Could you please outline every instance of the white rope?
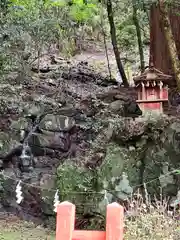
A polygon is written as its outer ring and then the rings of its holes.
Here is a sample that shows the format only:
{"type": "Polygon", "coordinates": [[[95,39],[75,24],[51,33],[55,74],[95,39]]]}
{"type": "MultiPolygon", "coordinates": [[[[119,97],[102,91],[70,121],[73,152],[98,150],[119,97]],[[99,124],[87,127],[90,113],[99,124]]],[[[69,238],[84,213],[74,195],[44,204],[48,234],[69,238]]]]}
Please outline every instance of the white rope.
{"type": "Polygon", "coordinates": [[[17,198],[16,202],[19,204],[22,202],[23,198],[22,193],[23,195],[21,184],[21,180],[20,180],[17,185],[16,188],[15,193],[16,191],[16,200],[17,198]]]}
{"type": "Polygon", "coordinates": [[[57,212],[57,206],[58,206],[60,202],[59,199],[58,191],[57,189],[54,197],[54,212],[57,212]]]}
{"type": "MultiPolygon", "coordinates": [[[[46,190],[50,192],[55,192],[56,194],[57,190],[58,189],[51,189],[43,187],[42,187],[32,184],[27,183],[22,181],[22,180],[20,181],[8,176],[9,175],[4,174],[4,171],[1,171],[0,174],[1,175],[5,178],[9,179],[14,180],[14,181],[19,183],[19,181],[21,185],[26,186],[32,187],[38,189],[46,190]]],[[[170,175],[171,174],[180,174],[180,169],[176,169],[178,170],[173,170],[161,176],[139,185],[132,186],[132,188],[135,188],[143,186],[145,183],[146,185],[151,183],[157,180],[161,180],[160,179],[170,175]]],[[[102,191],[97,192],[95,191],[88,191],[90,192],[82,191],[70,191],[70,193],[79,194],[91,194],[89,193],[94,194],[92,193],[96,194],[104,194],[104,192],[102,193],[102,191]]],[[[104,189],[108,192],[113,192],[111,193],[119,192],[119,190],[104,189]]],[[[62,192],[61,190],[61,193],[67,193],[65,194],[69,193],[66,191],[62,192]]]]}

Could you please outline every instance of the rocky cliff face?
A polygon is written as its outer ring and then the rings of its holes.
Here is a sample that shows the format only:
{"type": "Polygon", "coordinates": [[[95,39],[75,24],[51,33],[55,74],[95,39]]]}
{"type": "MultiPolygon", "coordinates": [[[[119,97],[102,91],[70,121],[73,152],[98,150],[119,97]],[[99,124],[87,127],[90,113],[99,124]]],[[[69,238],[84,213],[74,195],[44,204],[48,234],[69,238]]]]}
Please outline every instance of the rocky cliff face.
{"type": "Polygon", "coordinates": [[[88,222],[92,226],[101,221],[106,203],[114,200],[124,202],[138,187],[143,191],[144,181],[150,195],[158,194],[161,186],[164,194],[173,197],[178,194],[179,178],[175,171],[180,167],[179,159],[180,155],[179,141],[180,123],[177,118],[157,115],[142,116],[142,113],[135,101],[136,97],[134,90],[117,87],[115,81],[109,81],[107,76],[96,72],[86,62],[77,64],[71,63],[62,59],[55,59],[51,58],[45,67],[41,65],[39,74],[36,67],[32,68],[31,78],[21,77],[15,73],[6,77],[0,86],[1,96],[0,109],[1,113],[0,124],[0,154],[2,174],[0,183],[1,211],[16,211],[24,218],[30,216],[39,217],[47,219],[53,217],[53,200],[56,189],[59,189],[60,200],[69,200],[75,202],[82,219],[76,223],[82,227],[88,222]],[[21,178],[24,199],[19,206],[15,200],[15,186],[21,178]]]}

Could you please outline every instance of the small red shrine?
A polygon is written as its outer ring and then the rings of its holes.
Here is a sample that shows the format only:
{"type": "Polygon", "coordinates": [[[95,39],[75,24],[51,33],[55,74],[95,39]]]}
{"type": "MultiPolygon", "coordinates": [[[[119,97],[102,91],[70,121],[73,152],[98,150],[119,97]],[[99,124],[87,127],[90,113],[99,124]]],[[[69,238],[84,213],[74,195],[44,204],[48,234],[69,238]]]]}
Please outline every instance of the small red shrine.
{"type": "Polygon", "coordinates": [[[172,76],[164,74],[160,71],[156,69],[151,64],[151,66],[143,72],[140,76],[134,77],[134,81],[136,90],[137,90],[138,98],[137,102],[142,111],[149,110],[155,110],[159,112],[164,112],[168,105],[168,83],[171,79],[172,81],[172,76]]]}

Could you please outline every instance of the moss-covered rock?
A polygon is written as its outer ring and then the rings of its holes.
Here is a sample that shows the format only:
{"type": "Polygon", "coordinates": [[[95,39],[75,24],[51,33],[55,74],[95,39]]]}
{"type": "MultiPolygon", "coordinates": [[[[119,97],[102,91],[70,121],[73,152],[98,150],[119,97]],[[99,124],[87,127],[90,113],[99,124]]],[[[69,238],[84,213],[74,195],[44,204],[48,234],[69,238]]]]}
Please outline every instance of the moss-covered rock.
{"type": "MultiPolygon", "coordinates": [[[[104,148],[106,153],[104,158],[101,164],[90,170],[83,167],[79,167],[71,162],[66,165],[60,166],[58,170],[58,185],[66,194],[63,200],[69,200],[81,205],[84,213],[85,205],[94,203],[93,207],[98,212],[104,212],[107,202],[122,200],[128,199],[137,188],[142,188],[146,183],[147,192],[152,196],[159,195],[162,189],[163,194],[167,196],[176,196],[177,192],[179,188],[177,184],[178,178],[173,170],[180,168],[179,158],[180,152],[178,134],[180,125],[178,121],[162,116],[157,116],[151,115],[134,121],[121,118],[116,121],[110,121],[111,129],[111,134],[114,138],[105,133],[109,131],[109,126],[98,134],[95,143],[94,150],[104,148]],[[93,192],[97,192],[94,197],[93,192]],[[119,137],[118,142],[116,136],[119,137]],[[82,196],[79,192],[83,192],[82,196]],[[69,196],[74,195],[74,198],[69,196]],[[99,192],[101,196],[98,196],[99,192]],[[106,198],[104,197],[106,192],[106,198]],[[89,192],[91,193],[89,197],[89,192]]],[[[92,212],[93,208],[88,207],[88,211],[92,212]]],[[[89,153],[86,154],[91,158],[89,153]]],[[[91,152],[92,157],[94,152],[91,152]]],[[[95,151],[94,156],[96,156],[95,151]]]]}
{"type": "Polygon", "coordinates": [[[2,132],[0,132],[0,154],[4,155],[8,153],[11,149],[18,145],[18,138],[15,134],[13,137],[13,134],[2,132]]]}
{"type": "Polygon", "coordinates": [[[43,119],[40,124],[40,128],[46,130],[46,131],[50,131],[57,132],[66,130],[67,131],[72,128],[75,124],[75,123],[74,119],[66,116],[60,115],[47,114],[43,119]]]}

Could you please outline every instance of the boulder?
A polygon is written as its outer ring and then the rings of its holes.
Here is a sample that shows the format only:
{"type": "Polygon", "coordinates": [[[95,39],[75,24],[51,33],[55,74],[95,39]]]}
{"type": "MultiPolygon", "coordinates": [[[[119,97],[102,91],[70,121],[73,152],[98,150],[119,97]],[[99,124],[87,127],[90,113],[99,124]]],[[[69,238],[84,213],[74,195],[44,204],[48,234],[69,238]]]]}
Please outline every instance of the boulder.
{"type": "Polygon", "coordinates": [[[57,132],[68,131],[73,127],[75,126],[75,122],[74,119],[66,116],[60,115],[47,114],[43,119],[39,125],[40,129],[47,131],[57,132]]]}
{"type": "Polygon", "coordinates": [[[123,102],[120,100],[115,100],[117,101],[113,101],[113,102],[109,104],[109,110],[114,113],[119,114],[117,115],[123,116],[124,112],[123,102]]]}

